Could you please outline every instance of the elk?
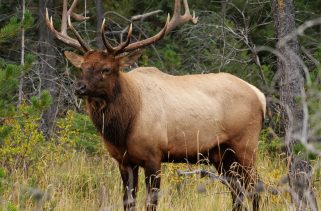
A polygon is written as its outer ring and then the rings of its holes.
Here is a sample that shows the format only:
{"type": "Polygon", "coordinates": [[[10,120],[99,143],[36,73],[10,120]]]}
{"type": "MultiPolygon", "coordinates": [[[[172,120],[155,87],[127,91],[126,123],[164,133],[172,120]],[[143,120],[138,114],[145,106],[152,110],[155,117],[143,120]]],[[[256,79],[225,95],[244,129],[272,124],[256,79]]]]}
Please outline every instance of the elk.
{"type": "MultiPolygon", "coordinates": [[[[258,179],[255,167],[256,154],[259,135],[265,115],[266,105],[264,94],[252,85],[230,74],[224,73],[175,76],[164,73],[154,67],[140,67],[124,73],[122,69],[135,63],[141,55],[140,49],[157,42],[176,27],[189,21],[196,23],[198,18],[190,14],[188,3],[184,0],[185,14],[181,15],[180,11],[181,7],[180,0],[176,0],[172,19],[168,17],[164,28],[157,34],[149,38],[131,43],[132,25],[128,27],[127,39],[114,48],[105,36],[104,28],[105,20],[101,27],[101,36],[106,49],[92,50],[83,40],[70,21],[70,16],[78,17],[72,11],[78,1],[75,1],[67,11],[67,1],[64,0],[64,6],[61,33],[54,28],[52,19],[46,11],[47,25],[56,38],[68,45],[81,51],[85,55],[81,55],[68,51],[63,52],[67,59],[77,68],[81,69],[81,75],[75,86],[75,94],[86,101],[87,110],[110,155],[118,162],[124,190],[123,202],[125,210],[134,210],[136,193],[138,188],[138,167],[144,168],[147,193],[146,210],[156,210],[160,186],[161,162],[181,162],[198,163],[201,157],[214,165],[218,172],[227,178],[233,201],[233,210],[242,210],[242,201],[246,190],[251,190],[258,179]],[[67,34],[68,27],[73,33],[75,38],[71,37],[67,34]]],[[[259,197],[255,192],[252,196],[253,209],[258,210],[259,197]]]]}

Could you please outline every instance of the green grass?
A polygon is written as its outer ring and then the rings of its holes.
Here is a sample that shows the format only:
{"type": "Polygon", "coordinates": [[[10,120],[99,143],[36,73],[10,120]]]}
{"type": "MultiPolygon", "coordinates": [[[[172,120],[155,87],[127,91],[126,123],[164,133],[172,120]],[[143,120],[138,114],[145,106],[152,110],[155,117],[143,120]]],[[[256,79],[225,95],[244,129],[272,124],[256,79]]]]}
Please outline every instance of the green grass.
{"type": "MultiPolygon", "coordinates": [[[[61,210],[65,211],[80,210],[99,210],[103,208],[106,210],[122,210],[122,185],[116,162],[105,154],[93,156],[89,156],[83,152],[73,152],[70,158],[61,165],[50,165],[45,171],[27,175],[18,170],[9,175],[4,175],[1,181],[1,204],[2,210],[32,210],[36,209],[49,210],[61,210]]],[[[161,194],[158,210],[231,210],[231,202],[230,195],[227,188],[218,181],[202,178],[196,175],[186,177],[178,176],[176,171],[177,169],[186,170],[190,168],[196,169],[203,168],[212,169],[212,166],[203,166],[181,164],[177,165],[173,164],[164,164],[162,167],[162,175],[161,194]]],[[[282,192],[276,196],[269,191],[262,193],[261,210],[291,210],[291,201],[288,193],[284,192],[288,185],[280,185],[279,181],[286,173],[286,161],[281,157],[271,157],[267,154],[261,153],[258,158],[257,167],[259,173],[267,188],[277,187],[282,192]]],[[[137,202],[137,210],[142,210],[144,207],[145,193],[143,171],[140,171],[139,190],[137,202]]],[[[317,196],[320,196],[321,191],[320,182],[315,185],[317,196]]],[[[249,201],[245,201],[245,206],[251,207],[249,201]]],[[[319,205],[321,204],[321,198],[317,197],[319,205]]]]}

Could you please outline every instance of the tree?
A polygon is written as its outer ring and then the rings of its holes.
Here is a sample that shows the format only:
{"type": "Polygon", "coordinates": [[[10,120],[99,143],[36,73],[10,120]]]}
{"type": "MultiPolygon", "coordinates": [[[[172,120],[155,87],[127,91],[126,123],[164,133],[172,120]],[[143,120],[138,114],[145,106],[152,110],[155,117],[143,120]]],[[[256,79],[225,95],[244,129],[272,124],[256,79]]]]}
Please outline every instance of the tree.
{"type": "Polygon", "coordinates": [[[50,12],[53,7],[53,0],[40,0],[39,3],[39,11],[38,22],[39,28],[38,30],[39,34],[38,57],[40,70],[39,71],[39,83],[40,90],[48,90],[53,100],[52,105],[43,114],[43,119],[42,130],[47,136],[51,134],[53,129],[58,110],[58,98],[59,88],[56,82],[57,78],[56,65],[56,53],[53,43],[54,43],[52,35],[49,31],[45,23],[45,11],[47,7],[50,12]]]}
{"type": "Polygon", "coordinates": [[[316,201],[312,189],[312,174],[310,165],[304,158],[294,154],[293,149],[294,145],[298,143],[298,137],[303,133],[303,107],[298,96],[304,96],[304,74],[303,67],[301,63],[298,39],[292,32],[296,30],[293,0],[273,0],[272,3],[276,36],[278,40],[277,49],[279,53],[277,61],[277,70],[280,76],[279,81],[279,91],[281,104],[283,107],[282,112],[283,122],[286,133],[285,141],[287,154],[290,161],[288,176],[290,185],[292,189],[292,200],[296,205],[299,210],[305,209],[309,206],[313,208],[316,207],[316,201]]]}
{"type": "MultiPolygon", "coordinates": [[[[27,61],[17,65],[0,57],[0,118],[4,118],[10,116],[14,114],[16,110],[16,104],[18,99],[16,94],[18,90],[19,79],[23,74],[29,70],[32,64],[33,60],[33,56],[27,53],[26,59],[24,55],[23,58],[27,61]]],[[[23,14],[25,17],[20,21],[14,16],[10,18],[9,22],[0,28],[0,44],[4,45],[7,43],[11,42],[12,38],[16,37],[22,32],[29,29],[33,24],[34,20],[29,11],[25,11],[23,14]]]]}
{"type": "Polygon", "coordinates": [[[103,43],[101,37],[100,28],[104,17],[103,8],[102,0],[95,0],[96,12],[97,21],[96,24],[96,29],[97,33],[96,38],[97,47],[100,49],[103,49],[103,43]]]}

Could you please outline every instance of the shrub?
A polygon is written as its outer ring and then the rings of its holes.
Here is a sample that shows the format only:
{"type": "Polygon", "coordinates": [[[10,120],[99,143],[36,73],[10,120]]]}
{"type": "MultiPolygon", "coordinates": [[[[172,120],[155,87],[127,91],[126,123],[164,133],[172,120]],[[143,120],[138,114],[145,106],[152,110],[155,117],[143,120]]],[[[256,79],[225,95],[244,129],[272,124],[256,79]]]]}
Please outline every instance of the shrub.
{"type": "Polygon", "coordinates": [[[28,112],[28,110],[30,107],[25,104],[18,109],[16,116],[10,118],[6,118],[3,125],[0,128],[0,135],[2,139],[0,143],[0,151],[1,165],[10,172],[18,168],[23,168],[26,170],[41,158],[40,148],[40,144],[44,143],[45,139],[41,131],[39,131],[39,116],[28,112]]]}
{"type": "Polygon", "coordinates": [[[266,154],[267,153],[271,155],[276,156],[282,153],[282,149],[284,145],[282,140],[280,138],[273,136],[273,133],[271,128],[266,128],[262,130],[261,133],[259,141],[259,149],[260,153],[266,154]]]}
{"type": "Polygon", "coordinates": [[[74,143],[77,150],[83,150],[88,153],[92,155],[100,152],[101,147],[100,142],[100,138],[97,134],[97,132],[94,126],[87,115],[86,115],[69,110],[67,113],[66,117],[59,120],[57,124],[60,129],[59,136],[62,137],[68,137],[68,139],[74,143]]]}

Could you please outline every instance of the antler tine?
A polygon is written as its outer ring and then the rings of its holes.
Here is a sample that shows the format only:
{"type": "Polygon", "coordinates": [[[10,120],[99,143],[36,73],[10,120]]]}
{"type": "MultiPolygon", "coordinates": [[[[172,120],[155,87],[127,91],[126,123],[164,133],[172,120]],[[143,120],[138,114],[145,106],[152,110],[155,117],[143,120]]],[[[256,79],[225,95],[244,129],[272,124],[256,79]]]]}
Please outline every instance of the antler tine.
{"type": "Polygon", "coordinates": [[[165,33],[169,23],[170,17],[169,13],[167,19],[167,20],[164,27],[163,28],[160,32],[152,37],[148,38],[144,40],[140,41],[130,44],[126,47],[124,48],[122,52],[129,52],[137,49],[142,48],[149,45],[154,43],[161,39],[165,36],[165,33]]]}
{"type": "Polygon", "coordinates": [[[88,46],[87,45],[83,40],[79,34],[73,26],[71,22],[70,16],[68,16],[68,26],[72,31],[76,37],[78,41],[81,46],[86,52],[91,50],[92,49],[88,46]]]}
{"type": "Polygon", "coordinates": [[[128,29],[128,33],[126,41],[121,43],[122,44],[120,44],[115,48],[116,50],[115,56],[116,55],[120,53],[124,52],[125,47],[127,47],[130,43],[132,32],[132,27],[133,29],[132,23],[131,23],[128,29]]]}
{"type": "Polygon", "coordinates": [[[74,0],[70,7],[68,11],[68,15],[72,15],[71,14],[76,6],[78,2],[78,0],[74,0]]]}
{"type": "Polygon", "coordinates": [[[181,15],[181,0],[175,0],[175,6],[173,16],[166,31],[166,35],[179,25],[180,25],[191,20],[193,24],[196,24],[198,20],[198,17],[195,17],[195,13],[193,10],[193,17],[190,13],[190,12],[187,0],[184,0],[184,7],[185,11],[184,15],[181,15]]]}
{"type": "Polygon", "coordinates": [[[104,27],[105,27],[105,23],[106,19],[104,18],[102,23],[101,26],[101,30],[100,28],[101,32],[102,40],[104,45],[109,53],[114,54],[115,52],[115,50],[110,44],[105,36],[104,27]]]}
{"type": "Polygon", "coordinates": [[[121,43],[116,47],[112,47],[105,36],[104,27],[105,23],[105,19],[104,18],[101,28],[101,33],[103,42],[108,52],[114,55],[116,55],[122,52],[124,52],[124,48],[129,45],[131,39],[132,31],[132,27],[133,29],[132,22],[128,28],[128,33],[126,41],[121,43]]]}
{"type": "Polygon", "coordinates": [[[198,20],[198,17],[195,16],[195,11],[193,11],[193,15],[191,16],[188,3],[187,0],[182,1],[184,2],[185,13],[183,17],[185,16],[189,18],[188,19],[192,21],[193,24],[197,24],[198,20]]]}
{"type": "Polygon", "coordinates": [[[73,11],[76,6],[78,2],[78,0],[74,0],[67,13],[68,13],[68,17],[70,15],[71,17],[80,22],[85,20],[89,19],[89,17],[85,17],[82,15],[78,14],[74,12],[73,11]]]}
{"type": "Polygon", "coordinates": [[[63,2],[63,10],[62,14],[61,27],[61,32],[62,34],[67,36],[67,24],[68,12],[67,8],[68,6],[68,2],[69,1],[65,0],[63,2]]]}
{"type": "Polygon", "coordinates": [[[64,43],[85,53],[86,52],[90,50],[90,49],[84,42],[79,34],[72,25],[70,19],[70,14],[75,14],[72,12],[76,5],[78,1],[79,0],[74,0],[69,10],[67,10],[68,3],[67,0],[63,0],[63,11],[61,25],[61,32],[59,32],[54,28],[52,18],[51,16],[49,21],[49,15],[47,7],[46,9],[46,13],[45,15],[46,23],[51,32],[54,34],[57,39],[64,43]],[[71,38],[73,37],[68,36],[67,31],[67,26],[69,26],[73,32],[77,39],[71,38]]]}
{"type": "Polygon", "coordinates": [[[49,20],[48,8],[46,8],[46,12],[45,16],[46,22],[47,25],[50,30],[58,40],[64,43],[69,46],[77,49],[83,52],[85,52],[83,48],[79,43],[78,41],[72,38],[67,35],[63,34],[63,32],[59,32],[54,28],[53,23],[52,17],[51,16],[49,20]]]}

